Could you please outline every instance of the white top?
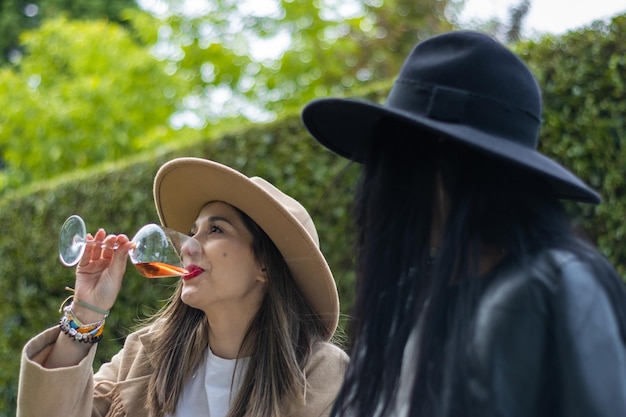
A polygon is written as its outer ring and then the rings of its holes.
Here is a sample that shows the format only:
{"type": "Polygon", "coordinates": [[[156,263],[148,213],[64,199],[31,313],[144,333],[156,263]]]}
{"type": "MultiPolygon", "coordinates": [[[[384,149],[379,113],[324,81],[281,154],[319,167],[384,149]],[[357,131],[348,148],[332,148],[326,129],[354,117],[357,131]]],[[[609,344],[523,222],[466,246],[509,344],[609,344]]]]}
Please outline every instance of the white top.
{"type": "Polygon", "coordinates": [[[193,417],[198,416],[223,417],[227,415],[231,402],[235,397],[240,385],[242,376],[247,369],[249,358],[240,358],[238,363],[234,380],[233,375],[235,371],[236,359],[223,359],[213,354],[209,348],[204,362],[200,364],[189,382],[185,387],[175,413],[169,417],[193,417]]]}
{"type": "Polygon", "coordinates": [[[414,374],[417,364],[418,348],[417,344],[418,340],[419,325],[414,327],[409,336],[405,345],[403,355],[401,372],[399,381],[399,385],[395,401],[395,408],[392,414],[397,417],[401,417],[408,416],[411,402],[411,395],[413,390],[414,380],[414,374]]]}

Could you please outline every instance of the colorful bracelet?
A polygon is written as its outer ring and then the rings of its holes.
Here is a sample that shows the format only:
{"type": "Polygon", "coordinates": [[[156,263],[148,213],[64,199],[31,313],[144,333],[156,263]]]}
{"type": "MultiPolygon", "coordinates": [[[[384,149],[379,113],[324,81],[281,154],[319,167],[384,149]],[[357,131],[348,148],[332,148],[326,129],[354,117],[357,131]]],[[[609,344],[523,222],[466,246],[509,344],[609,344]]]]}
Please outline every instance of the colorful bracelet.
{"type": "Polygon", "coordinates": [[[105,320],[103,320],[85,325],[80,322],[73,313],[70,305],[64,308],[65,313],[61,318],[59,324],[61,330],[70,337],[76,341],[86,343],[97,343],[103,338],[103,331],[105,324],[105,320]]]}
{"type": "MultiPolygon", "coordinates": [[[[106,319],[110,312],[79,300],[72,294],[63,301],[58,311],[64,313],[59,322],[59,326],[62,331],[75,341],[85,343],[98,343],[102,338],[106,319]],[[78,319],[72,308],[74,303],[103,315],[103,319],[94,323],[84,324],[78,319]],[[70,300],[73,302],[66,306],[64,305],[70,300]]],[[[73,288],[66,287],[67,290],[74,292],[73,288]]]]}

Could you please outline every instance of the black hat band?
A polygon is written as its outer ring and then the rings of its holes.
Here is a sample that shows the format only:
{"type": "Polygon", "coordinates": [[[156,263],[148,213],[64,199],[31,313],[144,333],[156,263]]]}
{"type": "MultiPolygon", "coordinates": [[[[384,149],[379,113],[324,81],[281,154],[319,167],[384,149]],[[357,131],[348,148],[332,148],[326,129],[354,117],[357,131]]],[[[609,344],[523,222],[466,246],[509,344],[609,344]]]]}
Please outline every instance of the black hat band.
{"type": "Polygon", "coordinates": [[[484,132],[502,137],[524,146],[535,149],[537,145],[540,126],[541,122],[539,118],[530,113],[495,100],[475,95],[467,91],[443,86],[426,84],[405,80],[397,80],[388,97],[385,106],[394,109],[415,114],[420,114],[431,119],[451,123],[463,124],[484,132]]]}

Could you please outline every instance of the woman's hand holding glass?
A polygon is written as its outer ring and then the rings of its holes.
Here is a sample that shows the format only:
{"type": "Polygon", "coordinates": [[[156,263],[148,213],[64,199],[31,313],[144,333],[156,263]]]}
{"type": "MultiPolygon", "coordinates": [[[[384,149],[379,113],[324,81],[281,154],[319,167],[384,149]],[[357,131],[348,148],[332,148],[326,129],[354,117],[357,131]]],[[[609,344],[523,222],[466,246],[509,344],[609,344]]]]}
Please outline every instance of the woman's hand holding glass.
{"type": "Polygon", "coordinates": [[[126,263],[129,258],[138,271],[147,278],[159,278],[185,275],[189,272],[184,268],[181,257],[181,248],[188,242],[196,242],[188,236],[177,231],[153,224],[148,224],[139,229],[131,241],[125,234],[107,235],[104,229],[99,229],[94,236],[87,234],[84,221],[79,215],[72,215],[62,224],[59,241],[59,254],[61,262],[66,266],[77,265],[75,298],[97,308],[94,310],[108,311],[113,304],[120,289],[123,275],[126,269],[126,263]]]}
{"type": "MultiPolygon", "coordinates": [[[[107,311],[111,309],[120,290],[127,263],[128,253],[134,245],[126,235],[107,235],[104,229],[99,229],[94,236],[87,235],[84,253],[77,265],[76,270],[75,296],[77,299],[107,311]]],[[[87,323],[102,320],[103,316],[90,309],[74,304],[73,309],[80,320],[87,323]]]]}

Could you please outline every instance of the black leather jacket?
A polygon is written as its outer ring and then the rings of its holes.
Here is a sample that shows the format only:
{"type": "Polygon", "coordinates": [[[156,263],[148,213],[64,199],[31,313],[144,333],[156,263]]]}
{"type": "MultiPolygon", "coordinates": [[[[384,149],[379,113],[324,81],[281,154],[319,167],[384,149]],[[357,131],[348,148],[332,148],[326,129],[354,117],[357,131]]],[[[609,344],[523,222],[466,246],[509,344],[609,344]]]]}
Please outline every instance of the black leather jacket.
{"type": "Polygon", "coordinates": [[[503,266],[486,288],[475,316],[475,332],[467,352],[469,404],[468,417],[626,417],[626,347],[620,333],[618,321],[604,288],[594,277],[590,267],[570,253],[559,251],[548,251],[537,256],[530,268],[503,266]]]}

